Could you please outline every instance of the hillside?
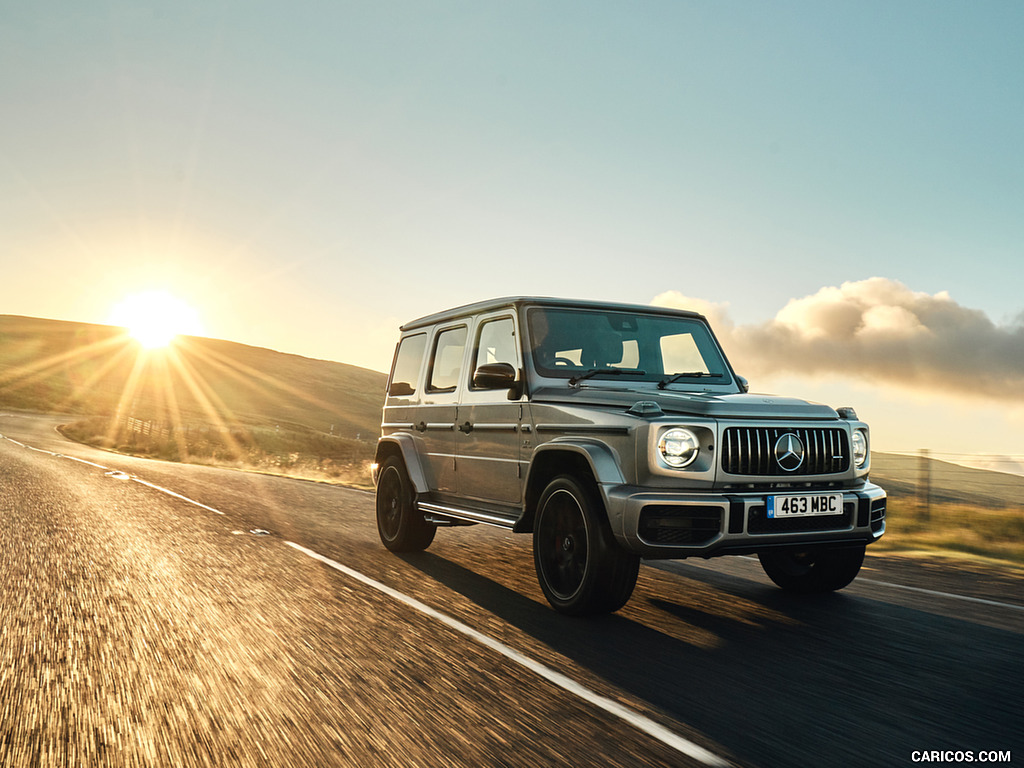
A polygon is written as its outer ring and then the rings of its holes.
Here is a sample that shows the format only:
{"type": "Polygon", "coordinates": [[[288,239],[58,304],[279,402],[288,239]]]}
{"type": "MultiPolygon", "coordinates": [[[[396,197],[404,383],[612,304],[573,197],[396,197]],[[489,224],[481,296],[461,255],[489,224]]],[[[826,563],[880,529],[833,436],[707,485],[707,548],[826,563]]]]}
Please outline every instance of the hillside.
{"type": "MultiPolygon", "coordinates": [[[[325,441],[345,441],[344,456],[367,455],[378,434],[386,374],[340,363],[312,359],[220,340],[184,336],[167,350],[144,352],[118,327],[0,315],[0,407],[80,414],[88,425],[77,436],[103,437],[113,447],[138,447],[137,434],[145,423],[147,436],[161,434],[173,453],[194,454],[193,442],[224,444],[238,455],[242,449],[302,453],[311,439],[320,442],[311,452],[329,456],[333,449],[325,441]],[[130,446],[121,445],[130,436],[130,446]]],[[[141,452],[160,453],[151,438],[141,452]]]]}
{"type": "Polygon", "coordinates": [[[922,474],[925,470],[930,477],[930,499],[934,503],[974,505],[991,508],[1020,507],[1024,498],[1024,476],[966,467],[934,459],[925,459],[923,466],[921,457],[897,454],[873,453],[871,479],[885,488],[891,497],[916,497],[922,480],[922,474]]]}

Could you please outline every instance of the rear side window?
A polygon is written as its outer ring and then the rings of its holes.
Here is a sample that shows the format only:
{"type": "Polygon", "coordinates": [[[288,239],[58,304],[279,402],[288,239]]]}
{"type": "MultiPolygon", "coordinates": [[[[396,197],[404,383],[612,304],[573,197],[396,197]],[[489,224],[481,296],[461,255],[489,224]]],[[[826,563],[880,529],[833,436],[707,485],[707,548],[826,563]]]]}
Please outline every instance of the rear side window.
{"type": "Polygon", "coordinates": [[[425,348],[427,338],[425,334],[418,334],[402,338],[397,351],[388,392],[389,396],[405,397],[414,395],[425,348]]]}
{"type": "Polygon", "coordinates": [[[428,390],[432,392],[449,392],[455,390],[459,382],[467,335],[467,330],[465,326],[447,329],[439,333],[435,344],[429,380],[428,390]]]}

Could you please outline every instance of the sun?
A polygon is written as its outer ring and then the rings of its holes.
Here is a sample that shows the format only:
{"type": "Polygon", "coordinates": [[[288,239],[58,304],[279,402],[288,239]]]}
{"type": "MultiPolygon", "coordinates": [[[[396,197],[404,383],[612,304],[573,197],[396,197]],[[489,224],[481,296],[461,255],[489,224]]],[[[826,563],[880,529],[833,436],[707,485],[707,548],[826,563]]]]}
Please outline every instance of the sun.
{"type": "Polygon", "coordinates": [[[147,349],[155,349],[166,347],[179,335],[202,335],[203,329],[197,311],[179,298],[164,290],[151,290],[130,295],[114,307],[108,320],[110,324],[126,328],[134,339],[147,349]]]}

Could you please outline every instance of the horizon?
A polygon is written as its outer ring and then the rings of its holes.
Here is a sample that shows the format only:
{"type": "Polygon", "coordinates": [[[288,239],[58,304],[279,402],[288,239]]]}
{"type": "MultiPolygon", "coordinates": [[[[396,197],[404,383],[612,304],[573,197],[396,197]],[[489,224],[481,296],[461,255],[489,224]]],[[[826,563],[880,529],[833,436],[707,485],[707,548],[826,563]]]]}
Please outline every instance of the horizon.
{"type": "MultiPolygon", "coordinates": [[[[965,468],[1024,477],[1024,455],[1012,455],[993,453],[946,453],[925,448],[913,450],[882,450],[872,447],[872,453],[918,459],[925,458],[929,460],[965,468]]],[[[315,358],[287,351],[207,336],[188,334],[179,334],[168,346],[180,345],[190,339],[197,339],[242,347],[249,349],[300,358],[314,362],[341,365],[387,377],[387,372],[355,365],[344,361],[315,358]]],[[[94,323],[18,315],[0,314],[0,318],[10,318],[68,325],[97,327],[122,332],[126,339],[131,336],[128,327],[104,323],[94,323]]]]}

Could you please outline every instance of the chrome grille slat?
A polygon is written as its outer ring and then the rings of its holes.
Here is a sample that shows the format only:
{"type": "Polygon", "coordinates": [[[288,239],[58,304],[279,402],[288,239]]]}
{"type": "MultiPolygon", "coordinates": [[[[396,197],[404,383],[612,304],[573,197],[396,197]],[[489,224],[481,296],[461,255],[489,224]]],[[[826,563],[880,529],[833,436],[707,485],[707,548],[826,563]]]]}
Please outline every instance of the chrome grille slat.
{"type": "Polygon", "coordinates": [[[830,427],[805,427],[791,428],[769,427],[728,427],[724,432],[721,468],[725,473],[734,475],[786,477],[835,474],[846,471],[850,465],[850,453],[847,435],[842,428],[830,427]],[[787,434],[797,435],[804,447],[804,461],[795,471],[787,472],[780,468],[775,460],[774,447],[779,438],[787,434]]]}

